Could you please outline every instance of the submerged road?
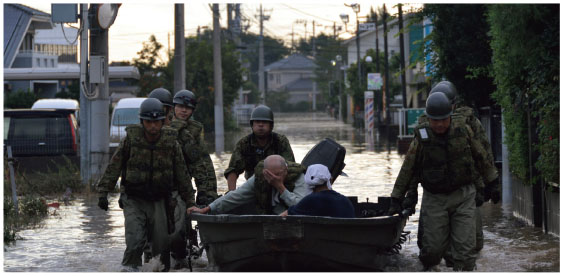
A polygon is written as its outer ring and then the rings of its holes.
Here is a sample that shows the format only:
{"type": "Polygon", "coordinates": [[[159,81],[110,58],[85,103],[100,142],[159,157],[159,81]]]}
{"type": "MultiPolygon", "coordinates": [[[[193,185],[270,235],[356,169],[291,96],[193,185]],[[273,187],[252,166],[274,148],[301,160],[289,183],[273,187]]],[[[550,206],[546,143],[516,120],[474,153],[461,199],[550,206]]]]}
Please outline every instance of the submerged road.
{"type": "MultiPolygon", "coordinates": [[[[97,208],[97,195],[88,197],[75,199],[70,206],[61,205],[59,209],[50,209],[51,214],[39,228],[18,232],[21,239],[11,246],[4,246],[4,272],[111,272],[118,271],[125,246],[122,210],[117,206],[118,194],[112,194],[109,199],[110,204],[108,213],[97,208]]],[[[350,177],[339,177],[333,188],[346,196],[358,196],[360,202],[368,201],[375,202],[378,196],[389,196],[401,166],[404,156],[398,154],[395,141],[390,141],[389,148],[385,138],[375,135],[372,143],[366,143],[364,132],[354,130],[351,126],[338,122],[322,113],[308,114],[276,114],[275,131],[286,135],[290,141],[297,161],[301,161],[310,148],[325,137],[331,137],[347,148],[345,171],[350,177]]],[[[560,244],[559,237],[542,233],[541,229],[525,225],[514,218],[509,205],[485,203],[481,208],[484,226],[485,244],[477,259],[477,272],[560,271],[560,244]]],[[[411,232],[399,255],[394,255],[385,271],[413,272],[423,270],[417,256],[419,251],[416,242],[420,199],[416,213],[409,218],[405,230],[411,232]]],[[[218,179],[218,191],[221,195],[228,189],[222,173],[228,166],[230,154],[237,140],[251,131],[245,124],[240,132],[225,134],[225,154],[211,154],[218,179]]],[[[205,255],[194,262],[194,271],[209,271],[205,255]]],[[[155,271],[160,266],[154,258],[150,263],[143,265],[141,271],[155,271]]],[[[436,269],[440,271],[453,271],[442,262],[436,269]]],[[[207,137],[209,149],[214,149],[212,137],[207,137]]],[[[244,177],[240,176],[237,186],[242,185],[244,177]]],[[[419,187],[419,195],[421,199],[422,191],[419,187]]]]}

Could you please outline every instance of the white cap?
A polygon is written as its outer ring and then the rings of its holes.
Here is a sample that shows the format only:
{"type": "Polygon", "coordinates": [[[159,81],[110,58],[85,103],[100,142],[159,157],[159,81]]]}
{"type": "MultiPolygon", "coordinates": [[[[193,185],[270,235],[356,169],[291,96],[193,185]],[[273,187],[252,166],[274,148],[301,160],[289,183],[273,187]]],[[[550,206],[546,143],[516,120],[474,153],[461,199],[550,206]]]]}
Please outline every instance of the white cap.
{"type": "Polygon", "coordinates": [[[331,180],[331,174],[326,166],[321,164],[314,164],[309,166],[306,172],[305,177],[305,181],[311,190],[316,186],[318,186],[326,184],[329,189],[331,189],[330,178],[331,180]]]}

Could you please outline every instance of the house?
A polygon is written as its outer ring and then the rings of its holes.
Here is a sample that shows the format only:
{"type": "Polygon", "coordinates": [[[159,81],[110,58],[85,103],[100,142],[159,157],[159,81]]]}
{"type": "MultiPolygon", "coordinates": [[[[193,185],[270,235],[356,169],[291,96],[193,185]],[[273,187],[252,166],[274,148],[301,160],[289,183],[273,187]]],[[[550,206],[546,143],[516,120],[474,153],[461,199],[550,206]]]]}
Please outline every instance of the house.
{"type": "MultiPolygon", "coordinates": [[[[56,93],[69,88],[73,85],[77,85],[80,77],[80,71],[78,61],[78,29],[70,27],[65,27],[60,24],[52,23],[50,14],[19,4],[4,4],[4,93],[19,91],[31,91],[37,94],[39,98],[54,98],[56,93]]],[[[140,77],[137,69],[132,66],[109,66],[110,92],[123,90],[121,84],[125,82],[130,92],[130,81],[140,77]]]]}
{"type": "Polygon", "coordinates": [[[307,57],[301,54],[293,54],[285,58],[264,67],[267,74],[267,83],[266,87],[267,93],[288,93],[287,104],[296,104],[306,102],[311,104],[315,110],[317,101],[320,93],[316,89],[315,75],[314,71],[317,66],[312,58],[307,57]]]}

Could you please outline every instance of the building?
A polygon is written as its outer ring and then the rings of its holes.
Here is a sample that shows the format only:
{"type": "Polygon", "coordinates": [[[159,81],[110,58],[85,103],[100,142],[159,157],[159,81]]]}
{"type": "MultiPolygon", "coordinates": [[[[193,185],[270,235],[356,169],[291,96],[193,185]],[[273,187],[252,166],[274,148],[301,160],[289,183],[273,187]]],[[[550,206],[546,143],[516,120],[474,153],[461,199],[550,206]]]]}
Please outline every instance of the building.
{"type": "Polygon", "coordinates": [[[266,87],[267,93],[267,98],[269,93],[287,93],[287,103],[293,105],[305,102],[311,104],[314,111],[320,93],[316,90],[315,73],[314,71],[317,67],[313,59],[300,54],[293,54],[285,58],[264,67],[267,74],[267,83],[266,87]]]}
{"type": "MultiPolygon", "coordinates": [[[[80,77],[80,71],[78,61],[78,29],[52,23],[50,14],[19,4],[4,4],[4,93],[20,91],[31,91],[41,98],[54,98],[57,92],[63,91],[77,85],[80,77]]],[[[109,66],[110,93],[124,90],[122,86],[127,85],[127,91],[131,92],[130,81],[140,77],[137,69],[132,66],[109,66]]]]}

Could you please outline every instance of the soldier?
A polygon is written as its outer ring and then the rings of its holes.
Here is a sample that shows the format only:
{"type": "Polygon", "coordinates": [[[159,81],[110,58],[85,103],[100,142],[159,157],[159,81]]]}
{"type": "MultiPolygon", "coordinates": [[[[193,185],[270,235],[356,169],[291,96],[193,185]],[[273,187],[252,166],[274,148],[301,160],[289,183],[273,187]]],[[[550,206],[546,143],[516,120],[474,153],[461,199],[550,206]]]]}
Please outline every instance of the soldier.
{"type": "MultiPolygon", "coordinates": [[[[442,81],[433,87],[429,94],[436,92],[443,92],[449,98],[454,110],[454,114],[458,114],[465,117],[466,123],[474,133],[474,137],[482,146],[486,150],[486,154],[485,158],[494,165],[494,158],[492,153],[492,149],[484,129],[479,120],[474,115],[473,111],[470,107],[457,105],[458,101],[457,91],[454,85],[448,81],[442,81]]],[[[492,187],[485,187],[481,175],[477,174],[474,180],[474,184],[476,188],[476,207],[482,206],[483,202],[487,202],[490,198],[494,204],[498,203],[501,197],[499,184],[492,187]]],[[[484,238],[483,234],[480,208],[476,208],[475,218],[476,222],[476,244],[475,253],[478,253],[483,247],[484,238]]],[[[449,249],[445,255],[446,264],[449,268],[453,265],[449,249]]],[[[421,228],[422,223],[419,223],[418,240],[418,247],[421,248],[421,236],[423,232],[421,228]]],[[[419,117],[418,121],[419,125],[428,121],[427,117],[424,114],[419,117]]],[[[414,188],[409,190],[415,196],[417,183],[414,188]]]]}
{"type": "Polygon", "coordinates": [[[473,180],[477,172],[482,175],[487,187],[498,185],[498,177],[496,169],[486,158],[486,151],[474,137],[474,133],[466,123],[464,117],[460,115],[452,115],[452,106],[446,95],[441,92],[435,92],[428,97],[426,105],[426,114],[429,119],[427,123],[420,124],[415,129],[415,138],[410,146],[396,181],[391,195],[392,199],[392,209],[400,209],[401,202],[411,183],[421,183],[424,189],[420,216],[423,223],[419,223],[424,232],[421,238],[422,247],[420,251],[419,257],[426,270],[435,265],[439,264],[447,248],[451,244],[454,271],[461,270],[472,271],[475,266],[475,189],[473,180]]]}
{"type": "Polygon", "coordinates": [[[204,205],[208,204],[217,198],[217,181],[213,164],[210,156],[207,150],[204,139],[203,125],[199,122],[191,118],[197,106],[197,101],[193,92],[186,90],[180,90],[175,95],[173,99],[174,109],[174,118],[170,126],[179,132],[178,140],[183,150],[185,159],[188,164],[188,168],[190,175],[194,178],[197,189],[196,205],[204,205]]]}
{"type": "Polygon", "coordinates": [[[172,111],[173,107],[172,96],[170,92],[167,89],[163,88],[157,88],[155,89],[149,93],[148,98],[155,98],[159,100],[163,104],[165,115],[165,125],[170,125],[170,121],[172,120],[173,115],[172,111]]]}
{"type": "MultiPolygon", "coordinates": [[[[178,131],[178,138],[190,175],[194,177],[197,189],[196,205],[207,205],[217,198],[217,182],[214,167],[203,138],[203,125],[192,118],[193,113],[196,107],[197,103],[194,93],[188,90],[180,90],[175,95],[173,99],[174,109],[174,118],[169,126],[178,131]]],[[[186,266],[185,258],[187,254],[186,249],[186,238],[190,238],[192,244],[197,245],[197,235],[191,226],[191,221],[185,218],[186,213],[183,208],[181,215],[181,221],[177,222],[181,225],[183,231],[178,235],[174,236],[172,242],[172,252],[175,259],[175,264],[174,269],[178,269],[186,266]]]]}
{"type": "Polygon", "coordinates": [[[239,188],[219,198],[204,208],[192,207],[187,210],[189,215],[191,212],[219,214],[228,212],[235,208],[255,201],[257,209],[259,214],[282,214],[287,208],[296,204],[305,196],[310,193],[309,187],[305,184],[304,177],[305,167],[300,164],[292,162],[286,162],[282,156],[278,155],[271,155],[259,162],[255,169],[255,174],[251,177],[239,188]]]}
{"type": "Polygon", "coordinates": [[[103,210],[108,210],[107,192],[113,191],[121,174],[121,196],[118,204],[124,211],[126,247],[122,261],[123,271],[138,271],[138,267],[142,265],[141,257],[143,252],[143,248],[148,241],[152,241],[152,256],[160,255],[166,271],[170,268],[169,239],[168,235],[175,230],[173,212],[177,203],[174,197],[178,194],[188,207],[194,205],[194,193],[180,146],[177,142],[177,133],[174,129],[164,126],[165,117],[161,102],[155,99],[147,98],[141,105],[139,113],[141,124],[128,126],[126,130],[127,134],[115,152],[103,176],[97,185],[97,189],[100,194],[98,205],[103,210]]]}
{"type": "Polygon", "coordinates": [[[283,156],[287,161],[296,162],[289,142],[284,135],[273,132],[274,122],[274,117],[270,108],[263,105],[258,105],[251,113],[250,123],[253,133],[249,134],[238,141],[230,159],[229,166],[223,173],[227,180],[228,190],[231,191],[236,189],[236,180],[243,171],[247,180],[254,174],[254,169],[258,162],[265,159],[269,155],[277,154],[283,156]]]}

